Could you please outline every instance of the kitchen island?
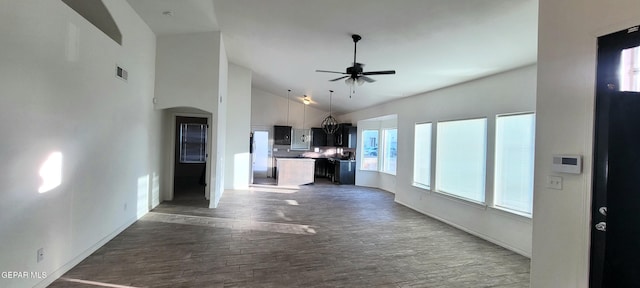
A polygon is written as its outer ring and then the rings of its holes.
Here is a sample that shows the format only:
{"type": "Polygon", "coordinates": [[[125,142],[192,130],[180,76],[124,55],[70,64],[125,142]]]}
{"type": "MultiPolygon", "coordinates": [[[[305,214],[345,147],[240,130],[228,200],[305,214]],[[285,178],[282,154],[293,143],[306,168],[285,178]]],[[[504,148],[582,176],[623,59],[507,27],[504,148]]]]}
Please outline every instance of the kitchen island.
{"type": "Polygon", "coordinates": [[[314,183],[315,160],[308,158],[276,158],[276,177],[278,186],[296,186],[314,183]]]}

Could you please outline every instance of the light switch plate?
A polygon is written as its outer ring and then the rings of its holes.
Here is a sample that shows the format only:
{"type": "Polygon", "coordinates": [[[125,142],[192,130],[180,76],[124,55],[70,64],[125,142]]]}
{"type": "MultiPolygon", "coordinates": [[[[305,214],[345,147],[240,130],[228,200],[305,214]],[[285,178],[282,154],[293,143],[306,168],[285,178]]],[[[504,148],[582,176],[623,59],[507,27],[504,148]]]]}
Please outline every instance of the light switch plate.
{"type": "Polygon", "coordinates": [[[562,190],[562,177],[556,176],[548,176],[547,181],[547,188],[558,190],[562,190]]]}

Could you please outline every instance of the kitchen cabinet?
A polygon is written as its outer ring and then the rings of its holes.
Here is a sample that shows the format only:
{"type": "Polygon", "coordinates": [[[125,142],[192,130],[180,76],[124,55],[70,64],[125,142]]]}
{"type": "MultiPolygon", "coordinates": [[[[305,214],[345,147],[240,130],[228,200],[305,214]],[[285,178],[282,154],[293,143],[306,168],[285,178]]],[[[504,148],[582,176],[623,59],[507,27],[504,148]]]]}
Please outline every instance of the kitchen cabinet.
{"type": "Polygon", "coordinates": [[[334,146],[338,147],[357,148],[357,127],[353,126],[349,123],[340,124],[338,131],[334,135],[334,146]]]}
{"type": "Polygon", "coordinates": [[[357,148],[357,127],[352,125],[351,123],[344,123],[340,124],[337,130],[334,134],[326,134],[322,128],[311,128],[312,140],[312,146],[317,147],[332,146],[336,147],[357,148]]]}
{"type": "Polygon", "coordinates": [[[277,175],[276,177],[278,186],[296,186],[314,183],[314,174],[315,160],[307,158],[276,158],[277,175]]]}
{"type": "Polygon", "coordinates": [[[327,158],[317,158],[315,162],[315,173],[314,173],[316,178],[324,178],[328,177],[328,170],[329,162],[327,158]]]}
{"type": "Polygon", "coordinates": [[[274,128],[274,144],[277,145],[291,145],[291,139],[292,127],[290,126],[283,126],[275,125],[274,128]]]}
{"type": "Polygon", "coordinates": [[[343,128],[343,136],[342,134],[343,140],[343,147],[353,148],[357,148],[357,127],[355,126],[347,126],[343,128]]]}
{"type": "Polygon", "coordinates": [[[326,137],[326,146],[328,146],[332,147],[336,146],[335,141],[335,133],[333,134],[327,134],[326,137]]]}
{"type": "Polygon", "coordinates": [[[343,142],[344,144],[343,138],[344,140],[343,135],[344,127],[349,126],[352,124],[343,123],[341,124],[339,124],[337,131],[333,134],[334,138],[334,146],[339,147],[343,147],[343,142]]]}
{"type": "Polygon", "coordinates": [[[316,147],[320,147],[327,146],[327,135],[323,129],[321,128],[311,128],[312,142],[312,146],[316,147]]]}
{"type": "Polygon", "coordinates": [[[356,160],[334,160],[335,165],[334,166],[334,177],[333,181],[339,184],[355,184],[355,180],[356,160]]]}

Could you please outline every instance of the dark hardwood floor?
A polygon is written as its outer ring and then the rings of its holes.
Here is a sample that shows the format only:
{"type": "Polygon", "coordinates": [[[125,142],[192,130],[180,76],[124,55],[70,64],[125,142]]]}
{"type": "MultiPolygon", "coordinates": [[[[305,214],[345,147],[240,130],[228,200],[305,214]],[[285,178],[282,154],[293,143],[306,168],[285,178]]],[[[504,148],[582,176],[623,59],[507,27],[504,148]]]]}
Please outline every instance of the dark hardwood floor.
{"type": "Polygon", "coordinates": [[[393,194],[375,189],[319,183],[295,190],[272,187],[254,187],[251,191],[225,191],[218,209],[209,209],[193,201],[164,202],[60,278],[49,287],[358,287],[529,287],[529,259],[437,221],[394,202],[393,194]]]}

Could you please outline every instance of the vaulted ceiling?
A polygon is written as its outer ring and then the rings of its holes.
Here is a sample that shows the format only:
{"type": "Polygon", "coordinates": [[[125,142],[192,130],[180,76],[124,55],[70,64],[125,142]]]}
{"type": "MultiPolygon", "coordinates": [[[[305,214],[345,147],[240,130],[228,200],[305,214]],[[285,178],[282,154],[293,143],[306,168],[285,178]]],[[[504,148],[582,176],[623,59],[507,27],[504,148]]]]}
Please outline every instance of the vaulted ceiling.
{"type": "Polygon", "coordinates": [[[333,109],[339,113],[349,112],[400,98],[434,90],[535,63],[537,51],[537,1],[532,0],[265,0],[127,0],[157,35],[220,30],[222,34],[229,60],[254,71],[252,87],[285,97],[288,89],[292,89],[292,96],[310,95],[319,109],[328,110],[329,90],[334,90],[333,109]],[[360,34],[363,38],[358,44],[358,62],[366,64],[365,71],[394,69],[398,74],[371,76],[378,81],[357,87],[350,99],[350,88],[342,81],[328,82],[341,75],[315,72],[316,69],[343,71],[353,62],[353,43],[350,34],[360,34]],[[163,11],[171,11],[172,16],[163,15],[163,11]]]}

